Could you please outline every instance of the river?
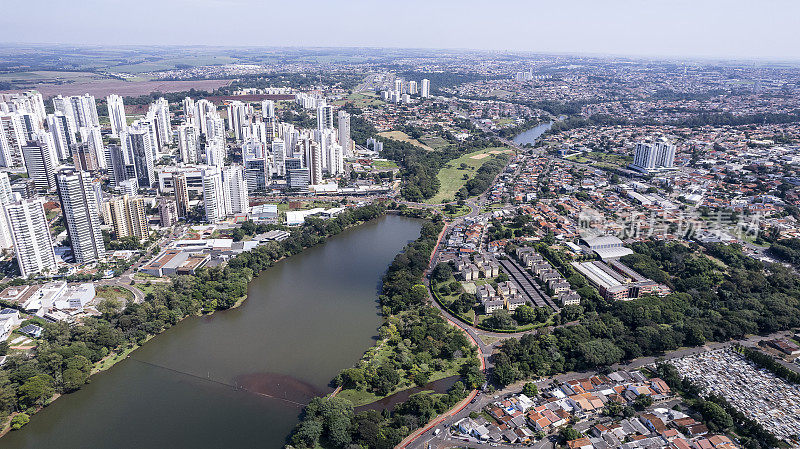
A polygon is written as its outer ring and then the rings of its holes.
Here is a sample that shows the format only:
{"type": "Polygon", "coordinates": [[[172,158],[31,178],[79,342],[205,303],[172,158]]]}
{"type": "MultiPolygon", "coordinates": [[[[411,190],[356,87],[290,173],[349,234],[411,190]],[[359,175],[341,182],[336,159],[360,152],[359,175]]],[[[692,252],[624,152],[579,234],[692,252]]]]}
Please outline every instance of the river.
{"type": "Polygon", "coordinates": [[[553,122],[544,122],[546,123],[541,123],[536,126],[532,128],[522,132],[513,138],[512,141],[516,144],[520,146],[524,146],[525,144],[529,144],[534,145],[536,141],[541,135],[552,127],[553,122]]]}
{"type": "Polygon", "coordinates": [[[147,447],[194,448],[245,447],[280,448],[296,422],[303,405],[316,395],[330,392],[329,381],[342,369],[352,366],[374,342],[380,320],[377,296],[381,277],[403,245],[419,236],[420,221],[389,215],[346,231],[323,244],[281,261],[257,277],[250,285],[248,298],[240,308],[187,319],[156,337],[109,370],[91,377],[91,383],[74,393],[62,397],[36,415],[27,426],[0,439],[0,447],[6,449],[29,448],[139,448],[147,447]]]}

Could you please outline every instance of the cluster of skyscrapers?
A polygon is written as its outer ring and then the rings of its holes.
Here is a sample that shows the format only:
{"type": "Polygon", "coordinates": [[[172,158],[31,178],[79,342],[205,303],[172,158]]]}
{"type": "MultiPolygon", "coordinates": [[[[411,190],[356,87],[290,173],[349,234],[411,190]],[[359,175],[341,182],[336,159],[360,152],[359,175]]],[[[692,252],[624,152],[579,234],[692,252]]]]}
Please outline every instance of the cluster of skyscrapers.
{"type": "Polygon", "coordinates": [[[345,110],[336,110],[322,98],[302,93],[295,98],[300,107],[316,112],[317,128],[305,129],[277,120],[275,101],[264,99],[260,105],[230,100],[221,111],[208,99],[184,98],[178,111],[170,111],[170,103],[162,97],[152,102],[144,115],[129,122],[122,96],[110,95],[105,99],[108,123],[101,124],[95,97],[87,95],[52,98],[52,112],[47,114],[44,101],[37,91],[0,96],[0,167],[7,168],[0,176],[0,249],[15,248],[22,276],[51,273],[58,269],[44,204],[48,195],[58,195],[74,263],[83,264],[106,260],[101,224],[109,225],[116,238],[133,237],[142,240],[149,238],[146,213],[147,205],[158,206],[162,225],[168,226],[199,211],[208,222],[215,223],[249,211],[249,196],[254,192],[278,188],[302,191],[323,183],[324,177],[344,175],[344,159],[353,155],[354,145],[350,137],[350,116],[345,110]],[[202,209],[197,208],[202,197],[202,209]]]}
{"type": "Polygon", "coordinates": [[[674,145],[665,138],[661,137],[653,142],[638,142],[636,145],[633,164],[631,166],[637,170],[644,172],[648,172],[669,169],[673,168],[676,150],[674,145]]]}
{"type": "Polygon", "coordinates": [[[382,92],[382,100],[394,103],[405,103],[407,104],[411,102],[412,97],[418,96],[422,98],[430,98],[430,80],[426,79],[422,79],[419,85],[416,81],[413,80],[406,82],[400,78],[395,78],[394,83],[394,88],[382,92]]]}

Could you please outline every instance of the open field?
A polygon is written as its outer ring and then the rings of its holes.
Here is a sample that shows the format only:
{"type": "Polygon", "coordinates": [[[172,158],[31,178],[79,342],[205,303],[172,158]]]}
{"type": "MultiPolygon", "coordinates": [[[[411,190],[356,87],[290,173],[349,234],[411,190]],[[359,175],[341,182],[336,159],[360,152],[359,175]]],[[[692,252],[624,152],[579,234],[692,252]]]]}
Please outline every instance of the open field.
{"type": "Polygon", "coordinates": [[[434,135],[432,136],[426,136],[419,139],[422,143],[437,150],[445,147],[451,145],[445,139],[439,136],[434,135]]]}
{"type": "Polygon", "coordinates": [[[341,106],[347,103],[351,103],[358,108],[363,108],[369,106],[378,106],[385,103],[373,92],[360,92],[358,93],[353,93],[340,100],[333,101],[332,104],[337,106],[341,106]]]}
{"type": "Polygon", "coordinates": [[[440,183],[440,188],[438,193],[433,197],[425,201],[430,204],[438,204],[453,201],[456,192],[464,186],[469,178],[473,177],[476,171],[486,162],[492,160],[492,155],[511,151],[505,148],[487,148],[466,154],[456,159],[451,161],[440,170],[437,176],[440,183]],[[469,177],[464,179],[465,174],[469,177]]]}
{"type": "Polygon", "coordinates": [[[418,140],[411,137],[405,133],[401,131],[388,131],[386,132],[377,133],[379,136],[403,142],[407,142],[419,147],[425,149],[429,151],[434,151],[434,148],[424,144],[418,140]]]}
{"type": "Polygon", "coordinates": [[[58,95],[79,95],[88,93],[97,97],[104,97],[110,94],[117,94],[123,96],[135,96],[146,95],[152,92],[176,92],[187,91],[193,88],[199,90],[212,91],[218,88],[229,84],[230,80],[168,81],[148,81],[132,82],[115,79],[101,79],[82,81],[70,81],[63,84],[43,83],[35,80],[29,84],[21,85],[16,89],[8,91],[0,91],[2,93],[19,92],[32,89],[38,90],[46,99],[58,95]]]}

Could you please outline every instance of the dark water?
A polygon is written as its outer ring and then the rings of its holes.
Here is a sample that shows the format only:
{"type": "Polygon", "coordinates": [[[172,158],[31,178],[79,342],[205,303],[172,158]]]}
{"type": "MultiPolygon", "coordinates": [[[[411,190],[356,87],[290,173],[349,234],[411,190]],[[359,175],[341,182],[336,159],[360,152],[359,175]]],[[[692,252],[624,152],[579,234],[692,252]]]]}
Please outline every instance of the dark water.
{"type": "Polygon", "coordinates": [[[454,384],[460,380],[460,376],[451,376],[434,381],[424,385],[407,389],[386,397],[375,402],[358,407],[355,410],[356,413],[367,410],[375,410],[380,411],[385,409],[392,410],[399,404],[406,401],[412,395],[424,391],[432,391],[436,393],[447,393],[454,384]]]}
{"type": "Polygon", "coordinates": [[[515,144],[522,146],[529,143],[533,145],[536,141],[541,135],[552,127],[552,122],[548,122],[544,123],[541,123],[535,127],[527,130],[515,136],[512,140],[515,144]]]}
{"type": "Polygon", "coordinates": [[[314,396],[329,392],[328,382],[339,370],[353,365],[373,342],[380,322],[376,300],[380,278],[403,245],[419,236],[420,222],[397,216],[387,216],[347,231],[321,245],[274,265],[251,283],[248,300],[239,308],[205,317],[190,318],[158,336],[109,371],[92,377],[92,382],[79,391],[61,398],[33,417],[23,430],[10,433],[0,440],[0,448],[157,448],[282,447],[303,405],[314,396]]]}

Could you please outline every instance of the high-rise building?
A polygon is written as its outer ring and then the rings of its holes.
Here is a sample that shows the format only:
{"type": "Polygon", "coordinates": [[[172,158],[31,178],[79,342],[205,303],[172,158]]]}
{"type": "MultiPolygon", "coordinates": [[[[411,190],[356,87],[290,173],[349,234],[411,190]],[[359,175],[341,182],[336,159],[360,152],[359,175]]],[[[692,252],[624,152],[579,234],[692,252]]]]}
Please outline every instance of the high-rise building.
{"type": "Polygon", "coordinates": [[[78,161],[73,160],[77,169],[89,170],[106,169],[110,161],[110,157],[104,145],[100,126],[93,126],[80,128],[81,142],[85,153],[84,160],[89,162],[83,163],[79,168],[78,161]]]}
{"type": "Polygon", "coordinates": [[[184,123],[188,124],[197,125],[195,121],[196,115],[196,106],[194,100],[190,97],[185,97],[182,101],[182,106],[184,117],[184,123]]]}
{"type": "Polygon", "coordinates": [[[203,198],[205,210],[206,220],[211,223],[216,223],[225,219],[228,214],[226,207],[225,191],[223,183],[222,174],[218,167],[209,167],[203,170],[203,198]]]}
{"type": "Polygon", "coordinates": [[[63,97],[60,94],[52,99],[55,113],[60,113],[67,118],[68,129],[68,133],[73,136],[77,133],[77,128],[76,115],[69,97],[63,97]]]}
{"type": "MultiPolygon", "coordinates": [[[[309,168],[287,168],[287,184],[290,189],[295,190],[307,190],[309,183],[309,168]]],[[[287,165],[289,162],[287,160],[287,165]]]]}
{"type": "Polygon", "coordinates": [[[141,241],[149,237],[145,204],[143,198],[125,196],[113,198],[103,203],[103,217],[106,224],[112,225],[116,239],[132,236],[137,238],[141,241]]]}
{"type": "Polygon", "coordinates": [[[147,115],[147,120],[154,123],[156,138],[156,144],[155,148],[159,151],[163,152],[168,145],[172,143],[172,131],[170,118],[169,105],[168,101],[162,97],[157,100],[150,105],[147,115]]]}
{"type": "Polygon", "coordinates": [[[668,169],[674,167],[675,149],[675,145],[670,143],[666,138],[661,138],[653,142],[640,142],[636,144],[634,159],[632,166],[637,170],[645,172],[663,169],[668,169]]]}
{"type": "Polygon", "coordinates": [[[47,114],[47,126],[48,130],[53,137],[56,147],[58,157],[61,162],[67,160],[71,153],[70,146],[76,143],[75,136],[70,134],[67,116],[60,112],[56,112],[55,114],[47,114]]]}
{"type": "Polygon", "coordinates": [[[163,198],[159,202],[159,213],[160,223],[162,227],[172,227],[177,220],[178,216],[177,212],[176,203],[163,198]]]}
{"type": "Polygon", "coordinates": [[[395,86],[394,90],[399,94],[401,94],[403,91],[403,80],[399,78],[395,78],[395,86]]]}
{"type": "Polygon", "coordinates": [[[239,142],[243,141],[246,136],[245,135],[244,129],[249,126],[248,119],[248,111],[249,107],[245,103],[238,101],[232,101],[227,108],[228,122],[230,131],[233,131],[236,141],[239,142]]]}
{"type": "Polygon", "coordinates": [[[109,120],[111,125],[111,135],[114,137],[119,137],[120,133],[127,128],[127,120],[122,96],[113,94],[106,97],[106,100],[109,120]]]}
{"type": "Polygon", "coordinates": [[[37,140],[30,141],[23,148],[23,155],[25,162],[26,169],[30,179],[34,181],[37,189],[45,191],[52,190],[55,186],[55,172],[58,166],[58,159],[56,155],[55,144],[50,134],[46,132],[41,132],[37,140]]]}
{"type": "Polygon", "coordinates": [[[216,114],[208,114],[207,120],[206,149],[205,147],[206,164],[220,167],[224,165],[225,157],[227,153],[225,141],[225,130],[223,120],[216,114]]]}
{"type": "Polygon", "coordinates": [[[22,277],[26,278],[35,274],[54,274],[56,269],[56,260],[48,222],[47,222],[42,199],[31,199],[8,204],[4,206],[5,216],[10,228],[13,242],[19,267],[22,277]]]}
{"type": "Polygon", "coordinates": [[[272,141],[271,150],[272,155],[274,164],[274,174],[279,177],[285,176],[285,170],[286,148],[284,140],[280,138],[277,138],[272,141]]]}
{"type": "Polygon", "coordinates": [[[65,169],[56,174],[56,182],[64,216],[64,220],[71,243],[73,253],[76,263],[82,264],[100,261],[106,258],[99,218],[99,209],[93,189],[93,179],[89,172],[77,172],[71,169],[65,169]]]}
{"type": "Polygon", "coordinates": [[[75,114],[75,123],[77,128],[93,126],[99,126],[99,118],[97,112],[95,97],[88,94],[80,96],[74,96],[70,97],[70,101],[75,114]]]}
{"type": "Polygon", "coordinates": [[[173,184],[175,197],[176,211],[177,217],[187,218],[189,209],[189,196],[188,181],[184,172],[173,172],[173,184]]]}
{"type": "Polygon", "coordinates": [[[321,130],[334,128],[334,122],[333,107],[321,102],[317,107],[317,129],[321,130]]]}
{"type": "Polygon", "coordinates": [[[308,166],[309,170],[309,183],[313,185],[317,185],[322,183],[323,163],[322,149],[320,144],[316,142],[311,142],[309,147],[310,151],[310,162],[308,166]]]}
{"type": "Polygon", "coordinates": [[[207,119],[208,115],[212,114],[216,114],[216,107],[213,103],[208,100],[204,99],[200,99],[195,103],[196,107],[196,112],[195,119],[196,123],[199,128],[202,135],[207,135],[207,119]]]}
{"type": "Polygon", "coordinates": [[[421,84],[421,89],[420,94],[422,98],[429,98],[430,96],[430,80],[428,79],[422,79],[421,84]]]}
{"type": "Polygon", "coordinates": [[[338,113],[338,140],[343,152],[346,157],[351,157],[353,148],[352,144],[350,124],[350,114],[343,110],[339,110],[338,113]]]}
{"type": "Polygon", "coordinates": [[[273,100],[263,100],[262,103],[262,118],[275,118],[275,104],[273,100]]]}
{"type": "Polygon", "coordinates": [[[198,129],[192,124],[186,123],[178,126],[178,142],[180,158],[183,163],[190,164],[194,164],[198,162],[199,146],[199,136],[198,129]]]}
{"type": "Polygon", "coordinates": [[[9,178],[7,172],[0,172],[0,249],[8,249],[13,247],[13,242],[11,232],[7,218],[3,209],[5,205],[9,204],[17,197],[12,190],[9,178]]]}
{"type": "Polygon", "coordinates": [[[25,164],[22,155],[22,146],[26,143],[24,135],[24,131],[19,114],[14,113],[4,114],[0,113],[0,166],[7,167],[21,167],[25,164]]]}
{"type": "Polygon", "coordinates": [[[127,141],[127,150],[130,154],[128,159],[132,161],[135,168],[135,175],[140,186],[148,188],[152,186],[156,180],[155,175],[154,144],[152,137],[152,133],[146,127],[132,126],[125,133],[127,141]]]}
{"type": "Polygon", "coordinates": [[[223,171],[223,184],[225,192],[225,201],[227,214],[240,214],[249,212],[249,206],[248,187],[244,167],[237,165],[225,167],[223,171]]]}
{"type": "Polygon", "coordinates": [[[409,81],[408,86],[408,94],[412,95],[416,95],[418,92],[418,86],[416,81],[409,81]]]}

